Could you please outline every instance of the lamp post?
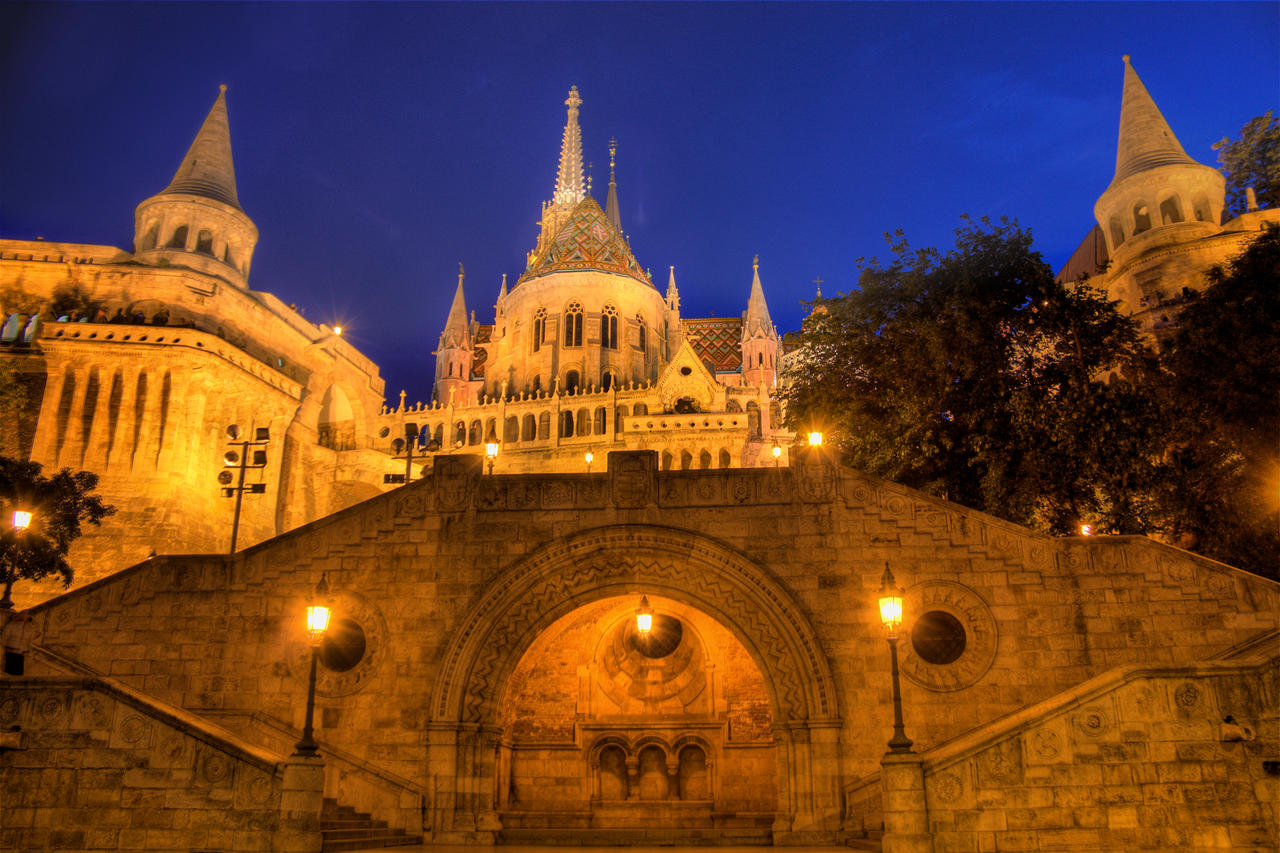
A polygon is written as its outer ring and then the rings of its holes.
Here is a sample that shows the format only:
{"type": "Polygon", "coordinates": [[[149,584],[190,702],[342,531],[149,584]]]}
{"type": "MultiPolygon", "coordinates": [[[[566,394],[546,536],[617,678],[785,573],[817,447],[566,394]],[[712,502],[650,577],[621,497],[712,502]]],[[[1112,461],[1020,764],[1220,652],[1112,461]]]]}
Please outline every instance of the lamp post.
{"type": "Polygon", "coordinates": [[[586,466],[586,472],[590,475],[591,466],[594,460],[594,455],[591,451],[587,451],[584,455],[586,466]]]}
{"type": "Polygon", "coordinates": [[[903,592],[897,585],[887,562],[881,584],[879,602],[881,620],[885,627],[891,652],[891,670],[894,713],[894,733],[888,744],[890,754],[904,754],[914,752],[911,748],[913,743],[905,734],[901,699],[897,648],[898,630],[901,624],[903,612],[903,592]]]}
{"type": "Polygon", "coordinates": [[[494,438],[485,443],[485,459],[487,464],[488,474],[492,476],[494,463],[498,454],[499,448],[499,444],[494,438]]]}
{"type": "Polygon", "coordinates": [[[780,467],[780,458],[782,453],[782,449],[779,443],[775,441],[772,447],[772,454],[775,461],[775,468],[780,467]]]}
{"type": "Polygon", "coordinates": [[[225,429],[229,447],[240,448],[225,451],[223,459],[226,469],[219,473],[218,480],[222,487],[223,497],[235,497],[233,521],[229,553],[235,554],[243,496],[246,491],[255,494],[266,493],[266,483],[245,484],[245,474],[248,469],[264,469],[267,464],[266,449],[254,449],[251,457],[249,448],[264,448],[269,442],[269,429],[265,427],[256,428],[253,440],[239,440],[242,432],[237,424],[231,424],[225,429]],[[238,468],[238,483],[234,486],[229,485],[233,478],[231,468],[238,468]]]}
{"type": "MultiPolygon", "coordinates": [[[[3,582],[3,592],[0,596],[0,611],[9,611],[13,609],[11,594],[12,585],[16,579],[17,568],[16,561],[9,566],[7,572],[0,578],[3,582]]],[[[26,533],[31,523],[32,513],[27,510],[18,509],[13,511],[11,519],[11,535],[16,538],[26,533]]]]}
{"type": "Polygon", "coordinates": [[[318,748],[313,735],[313,724],[318,657],[319,649],[330,622],[331,612],[328,602],[328,587],[326,577],[323,573],[316,589],[313,601],[306,609],[306,629],[311,647],[311,656],[306,709],[302,736],[295,746],[294,757],[314,758],[318,753],[318,748]]]}
{"type": "Polygon", "coordinates": [[[813,430],[808,433],[808,443],[810,447],[819,447],[823,445],[824,437],[822,431],[813,430]]]}

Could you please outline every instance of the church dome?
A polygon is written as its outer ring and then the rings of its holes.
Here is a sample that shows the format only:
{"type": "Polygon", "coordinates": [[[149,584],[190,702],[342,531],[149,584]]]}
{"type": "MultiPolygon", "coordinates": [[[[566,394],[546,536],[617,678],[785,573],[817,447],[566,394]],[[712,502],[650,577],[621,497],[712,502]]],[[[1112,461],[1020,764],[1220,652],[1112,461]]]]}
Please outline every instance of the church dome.
{"type": "Polygon", "coordinates": [[[602,208],[593,198],[587,197],[579,203],[540,255],[535,255],[517,284],[557,272],[576,271],[596,271],[627,276],[652,287],[652,283],[636,261],[624,238],[611,223],[602,208]]]}

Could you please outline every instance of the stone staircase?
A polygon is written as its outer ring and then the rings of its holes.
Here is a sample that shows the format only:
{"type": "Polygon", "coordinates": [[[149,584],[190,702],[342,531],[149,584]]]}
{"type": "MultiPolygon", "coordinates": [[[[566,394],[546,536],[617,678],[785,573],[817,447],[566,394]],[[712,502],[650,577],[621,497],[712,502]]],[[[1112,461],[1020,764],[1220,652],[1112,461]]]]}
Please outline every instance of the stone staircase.
{"type": "Polygon", "coordinates": [[[374,821],[369,814],[356,812],[353,807],[341,805],[334,798],[324,798],[321,816],[321,829],[323,837],[322,853],[333,851],[351,851],[417,845],[423,844],[422,836],[412,836],[399,829],[390,829],[385,821],[374,821]]]}

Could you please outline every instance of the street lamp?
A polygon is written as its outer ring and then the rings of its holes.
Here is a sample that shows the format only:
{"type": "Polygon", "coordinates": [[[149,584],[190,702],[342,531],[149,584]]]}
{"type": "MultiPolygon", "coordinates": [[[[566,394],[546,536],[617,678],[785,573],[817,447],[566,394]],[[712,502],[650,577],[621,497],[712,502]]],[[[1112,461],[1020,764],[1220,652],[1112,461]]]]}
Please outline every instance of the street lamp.
{"type": "Polygon", "coordinates": [[[12,526],[15,531],[20,533],[25,532],[31,523],[32,515],[31,511],[19,510],[14,510],[12,518],[12,526]]]}
{"type": "Polygon", "coordinates": [[[903,592],[897,585],[887,562],[882,578],[879,601],[880,615],[885,628],[891,651],[891,669],[894,712],[894,734],[888,743],[890,754],[900,754],[911,753],[913,742],[905,735],[901,699],[897,648],[898,631],[902,621],[903,609],[903,592]]]}
{"type": "Polygon", "coordinates": [[[808,443],[810,447],[820,447],[823,443],[823,432],[814,430],[808,433],[808,443]]]}
{"type": "MultiPolygon", "coordinates": [[[[10,565],[10,570],[0,577],[3,582],[3,592],[0,596],[0,611],[9,611],[13,609],[11,594],[11,589],[16,577],[17,567],[16,563],[10,565]]],[[[16,537],[25,534],[31,524],[32,512],[25,510],[14,510],[11,519],[12,536],[16,537]]]]}
{"type": "Polygon", "coordinates": [[[782,453],[782,449],[778,442],[775,441],[772,447],[772,454],[775,460],[775,468],[780,467],[780,458],[782,453]]]}
{"type": "Polygon", "coordinates": [[[584,455],[586,466],[586,470],[589,475],[592,463],[594,460],[594,454],[588,450],[584,455]]]}
{"type": "Polygon", "coordinates": [[[647,596],[643,595],[635,615],[637,631],[643,636],[647,636],[652,628],[653,611],[648,601],[647,596]]]}
{"type": "Polygon", "coordinates": [[[487,463],[488,470],[488,474],[492,476],[494,463],[498,454],[499,444],[494,438],[485,443],[485,459],[487,463]]]}
{"type": "Polygon", "coordinates": [[[265,427],[256,428],[253,440],[240,440],[241,432],[239,425],[231,424],[226,429],[225,433],[229,446],[240,450],[227,450],[223,457],[225,468],[218,476],[224,497],[236,497],[229,553],[235,554],[243,496],[246,491],[253,494],[266,493],[266,483],[244,484],[247,469],[264,469],[267,465],[267,454],[265,449],[254,449],[251,457],[249,447],[265,448],[269,441],[269,429],[265,427]],[[239,468],[237,485],[231,486],[233,468],[239,468]]]}
{"type": "Polygon", "coordinates": [[[324,573],[316,587],[313,601],[306,609],[306,631],[311,647],[311,656],[306,709],[302,736],[295,746],[294,757],[315,757],[318,753],[318,748],[313,735],[313,724],[318,656],[320,647],[331,618],[331,610],[328,604],[329,591],[325,574],[324,573]]]}

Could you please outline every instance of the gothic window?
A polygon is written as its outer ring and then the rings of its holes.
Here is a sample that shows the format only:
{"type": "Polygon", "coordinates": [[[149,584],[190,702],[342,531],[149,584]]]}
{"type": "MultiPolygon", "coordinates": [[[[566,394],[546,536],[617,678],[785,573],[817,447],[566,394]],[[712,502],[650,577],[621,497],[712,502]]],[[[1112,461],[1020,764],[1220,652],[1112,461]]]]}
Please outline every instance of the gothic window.
{"type": "Polygon", "coordinates": [[[712,458],[710,452],[706,450],[700,452],[699,463],[699,468],[704,470],[712,468],[712,458]]]}
{"type": "Polygon", "coordinates": [[[670,451],[663,451],[661,458],[661,469],[665,471],[672,469],[673,457],[670,451]]]}
{"type": "Polygon", "coordinates": [[[1164,200],[1160,205],[1160,211],[1162,224],[1173,224],[1183,222],[1183,217],[1177,196],[1173,196],[1164,200]]]}
{"type": "Polygon", "coordinates": [[[443,424],[437,424],[434,431],[432,443],[437,450],[442,448],[443,444],[443,424]]]}
{"type": "Polygon", "coordinates": [[[689,450],[682,450],[680,457],[680,470],[690,470],[693,466],[693,457],[689,450]]]}
{"type": "Polygon", "coordinates": [[[550,413],[544,412],[539,415],[538,423],[537,438],[540,440],[547,440],[550,436],[550,413]]]}
{"type": "Polygon", "coordinates": [[[460,420],[456,423],[455,432],[455,447],[463,447],[466,441],[467,433],[466,426],[464,422],[460,420]]]}
{"type": "Polygon", "coordinates": [[[201,230],[198,234],[196,247],[195,251],[209,255],[213,255],[213,237],[211,232],[207,230],[201,230]]]}
{"type": "Polygon", "coordinates": [[[614,381],[614,376],[611,370],[607,369],[602,371],[601,378],[601,382],[600,391],[608,391],[612,389],[614,381]]]}
{"type": "Polygon", "coordinates": [[[633,410],[633,415],[638,416],[643,416],[648,414],[647,404],[643,403],[636,403],[633,410]]]}
{"type": "Polygon", "coordinates": [[[569,304],[565,314],[565,331],[564,346],[569,347],[577,347],[582,346],[583,334],[583,310],[581,304],[575,300],[569,304]]]}
{"type": "Polygon", "coordinates": [[[577,434],[580,436],[591,436],[592,424],[590,413],[587,409],[583,408],[578,410],[576,417],[576,422],[577,434]]]}
{"type": "Polygon", "coordinates": [[[182,225],[175,230],[172,237],[165,248],[174,248],[185,249],[188,233],[188,226],[182,225]]]}
{"type": "Polygon", "coordinates": [[[602,310],[601,319],[601,343],[603,349],[617,349],[617,344],[618,321],[616,308],[611,304],[606,304],[602,310]]]}
{"type": "Polygon", "coordinates": [[[471,424],[468,435],[468,444],[473,446],[478,445],[482,442],[482,425],[480,420],[474,420],[471,424]]]}
{"type": "Polygon", "coordinates": [[[727,468],[731,467],[731,456],[727,449],[720,449],[719,456],[720,468],[727,468]]]}
{"type": "Polygon", "coordinates": [[[565,411],[561,413],[561,425],[560,434],[562,438],[572,437],[574,428],[574,414],[570,411],[565,411]]]}
{"type": "Polygon", "coordinates": [[[535,311],[532,329],[532,349],[534,353],[539,351],[545,335],[546,323],[546,313],[545,309],[540,307],[535,311]]]}
{"type": "Polygon", "coordinates": [[[638,327],[638,349],[642,352],[646,351],[647,341],[647,332],[644,320],[642,315],[636,314],[636,320],[638,327]]]}
{"type": "Polygon", "coordinates": [[[505,422],[503,442],[518,442],[520,437],[519,419],[514,416],[509,416],[505,422]]]}
{"type": "Polygon", "coordinates": [[[569,370],[566,374],[564,388],[564,393],[572,393],[576,391],[580,384],[580,373],[576,370],[569,370]]]}
{"type": "Polygon", "coordinates": [[[531,389],[533,393],[537,394],[541,392],[541,383],[540,376],[535,376],[532,381],[531,385],[531,389]]]}
{"type": "Polygon", "coordinates": [[[534,414],[525,414],[523,421],[521,436],[521,441],[531,441],[536,439],[537,435],[537,422],[534,414]]]}
{"type": "Polygon", "coordinates": [[[607,411],[605,407],[600,407],[596,409],[594,417],[594,430],[596,435],[603,435],[607,429],[607,411]]]}

